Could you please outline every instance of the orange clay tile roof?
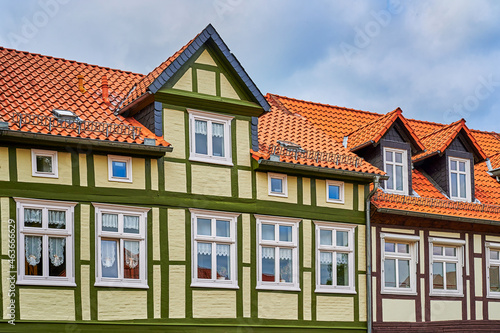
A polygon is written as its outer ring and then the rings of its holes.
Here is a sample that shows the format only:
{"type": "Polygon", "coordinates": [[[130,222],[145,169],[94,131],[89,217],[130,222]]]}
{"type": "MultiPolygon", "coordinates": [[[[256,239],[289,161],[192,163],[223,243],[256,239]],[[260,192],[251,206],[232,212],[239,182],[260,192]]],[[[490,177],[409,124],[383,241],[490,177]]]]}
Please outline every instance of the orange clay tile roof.
{"type": "Polygon", "coordinates": [[[0,46],[0,121],[9,122],[9,129],[38,133],[142,144],[145,138],[156,139],[157,145],[166,146],[171,145],[161,137],[157,136],[132,118],[124,118],[113,113],[114,108],[125,98],[130,86],[143,79],[143,75],[89,64],[4,48],[0,46]],[[106,123],[112,126],[122,125],[139,127],[140,135],[134,136],[114,133],[107,135],[98,131],[82,131],[78,133],[77,129],[20,124],[15,113],[20,113],[25,116],[38,116],[44,119],[51,119],[53,109],[69,110],[76,114],[82,121],[106,123]],[[102,89],[103,78],[107,78],[109,89],[109,100],[105,102],[102,89]],[[83,92],[78,88],[78,75],[83,76],[83,92]]]}
{"type": "MultiPolygon", "coordinates": [[[[475,195],[477,202],[473,203],[459,202],[448,199],[436,186],[424,172],[417,167],[412,172],[412,187],[417,196],[408,196],[385,193],[379,190],[372,200],[375,207],[401,211],[402,215],[409,211],[423,213],[448,216],[452,218],[470,218],[491,221],[500,221],[500,185],[495,178],[487,173],[488,169],[486,161],[482,161],[474,165],[474,175],[475,195]]],[[[372,130],[371,126],[380,128],[396,111],[384,115],[358,110],[299,100],[283,96],[267,94],[268,100],[279,106],[280,110],[296,117],[303,117],[302,120],[322,131],[338,143],[342,142],[343,137],[351,133],[352,146],[366,142],[367,138],[376,138],[382,130],[372,130]]],[[[489,157],[493,169],[500,167],[500,133],[469,130],[462,120],[449,125],[411,119],[407,119],[407,123],[409,127],[427,150],[424,154],[435,150],[446,149],[460,131],[464,130],[482,157],[489,157]]],[[[314,146],[314,137],[310,136],[307,143],[314,146]]],[[[275,126],[284,126],[278,122],[275,126]]]]}

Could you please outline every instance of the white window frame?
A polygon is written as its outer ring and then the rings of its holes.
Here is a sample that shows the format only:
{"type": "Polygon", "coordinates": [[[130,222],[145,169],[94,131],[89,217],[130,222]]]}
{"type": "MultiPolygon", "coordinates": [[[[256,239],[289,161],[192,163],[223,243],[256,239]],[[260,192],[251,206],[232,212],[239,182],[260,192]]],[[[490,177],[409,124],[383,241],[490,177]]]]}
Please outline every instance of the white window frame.
{"type": "Polygon", "coordinates": [[[189,142],[190,152],[189,161],[197,161],[225,165],[233,166],[232,159],[231,121],[235,117],[226,115],[212,113],[198,110],[188,109],[189,117],[189,142]],[[213,156],[212,149],[212,129],[211,122],[220,123],[224,125],[224,157],[213,156]],[[196,153],[195,146],[195,120],[207,121],[207,155],[196,153]]]}
{"type": "Polygon", "coordinates": [[[257,229],[257,284],[256,289],[269,290],[277,290],[300,291],[299,268],[299,258],[298,251],[299,247],[298,240],[299,224],[302,219],[259,215],[254,215],[256,219],[257,229]],[[293,283],[262,281],[262,246],[269,247],[275,247],[275,259],[275,280],[279,275],[279,248],[283,248],[292,249],[292,271],[293,283]],[[262,224],[275,224],[275,241],[262,240],[262,234],[261,230],[262,224]],[[279,225],[292,226],[292,242],[287,242],[279,241],[279,225]]]}
{"type": "Polygon", "coordinates": [[[269,196],[273,196],[288,197],[288,191],[287,176],[286,174],[272,173],[268,173],[268,194],[269,196]],[[272,192],[271,179],[277,179],[281,179],[282,181],[282,192],[272,192]]]}
{"type": "Polygon", "coordinates": [[[57,151],[53,151],[36,149],[31,149],[32,174],[33,177],[35,177],[58,178],[58,155],[57,151]],[[37,166],[36,159],[37,156],[50,156],[52,159],[52,172],[42,172],[37,170],[37,166]]]}
{"type": "Polygon", "coordinates": [[[240,214],[227,212],[193,209],[189,209],[191,213],[191,224],[192,235],[191,239],[192,259],[192,278],[191,287],[227,288],[228,289],[239,289],[238,282],[237,237],[237,219],[240,214]],[[207,279],[199,279],[197,275],[198,271],[198,255],[197,246],[198,242],[208,243],[212,243],[212,276],[216,268],[216,244],[230,245],[230,272],[231,280],[218,280],[217,278],[207,279]],[[222,237],[201,235],[197,235],[197,218],[211,219],[211,231],[215,232],[216,228],[216,220],[228,220],[230,223],[230,237],[222,237]]]}
{"type": "Polygon", "coordinates": [[[124,156],[112,155],[108,155],[108,180],[110,181],[121,182],[132,182],[132,157],[124,156]],[[126,164],[127,173],[127,177],[117,177],[113,176],[113,163],[114,161],[121,162],[125,162],[126,164]]]}
{"type": "Polygon", "coordinates": [[[486,263],[487,263],[486,267],[487,289],[487,297],[490,298],[500,299],[500,292],[492,292],[490,289],[490,268],[491,266],[495,266],[500,268],[500,259],[490,259],[490,251],[492,250],[496,251],[500,251],[500,243],[498,243],[486,242],[486,263]]]}
{"type": "Polygon", "coordinates": [[[74,208],[77,203],[23,198],[13,198],[16,202],[17,216],[17,227],[18,245],[17,268],[18,272],[17,285],[61,286],[76,287],[75,278],[74,247],[73,233],[74,215],[74,208]],[[41,236],[43,244],[42,246],[43,276],[35,276],[25,275],[25,236],[41,236]],[[49,276],[49,252],[48,237],[64,237],[66,240],[66,251],[65,255],[66,267],[66,277],[61,277],[49,276]],[[42,228],[28,227],[24,227],[24,208],[42,209],[42,228]],[[48,228],[48,210],[66,211],[66,228],[62,229],[48,228]]]}
{"type": "Polygon", "coordinates": [[[408,169],[408,161],[407,150],[403,149],[398,149],[394,148],[384,147],[383,152],[383,161],[384,171],[387,172],[386,167],[387,163],[392,164],[393,166],[393,172],[394,176],[392,182],[393,180],[393,189],[388,189],[387,183],[388,185],[389,180],[385,180],[384,190],[389,193],[408,195],[409,180],[408,169]],[[396,165],[401,165],[403,168],[403,191],[396,190],[396,183],[395,179],[396,171],[396,165]],[[402,153],[402,163],[396,163],[394,154],[394,159],[391,163],[386,161],[386,152],[398,153],[402,153]]]}
{"type": "Polygon", "coordinates": [[[326,181],[326,202],[337,203],[344,203],[344,182],[339,181],[327,180],[326,181]],[[329,196],[329,186],[338,186],[339,188],[339,199],[330,199],[329,196]]]}
{"type": "Polygon", "coordinates": [[[448,161],[449,171],[449,193],[452,200],[460,201],[464,201],[471,202],[471,198],[472,194],[471,189],[471,175],[470,160],[466,159],[453,157],[449,157],[448,161]],[[466,185],[466,198],[460,197],[460,174],[465,174],[466,182],[465,187],[466,185]],[[452,179],[452,173],[457,173],[457,190],[458,196],[452,196],[452,183],[451,185],[452,179]],[[459,171],[459,163],[464,161],[465,165],[465,172],[459,171]],[[451,162],[453,161],[457,162],[457,170],[451,171],[451,162]]]}
{"type": "Polygon", "coordinates": [[[316,244],[316,293],[335,293],[356,294],[355,281],[355,247],[354,249],[355,239],[354,235],[355,233],[356,225],[318,221],[314,221],[315,226],[316,244]],[[349,282],[348,286],[335,286],[337,279],[336,269],[333,270],[333,278],[332,285],[321,285],[320,251],[333,253],[333,258],[332,256],[336,268],[336,253],[347,253],[348,255],[349,282]],[[336,246],[336,244],[328,245],[320,245],[320,230],[331,230],[333,241],[336,242],[336,231],[343,231],[348,232],[348,247],[336,246]]]}
{"type": "MultiPolygon", "coordinates": [[[[381,290],[382,294],[392,294],[415,295],[417,294],[417,275],[418,253],[418,243],[420,239],[420,236],[388,233],[381,233],[380,238],[381,236],[381,290]],[[398,260],[401,259],[409,261],[410,288],[392,287],[385,287],[385,258],[398,260]],[[390,242],[409,245],[409,253],[407,254],[395,252],[395,253],[385,252],[385,246],[386,240],[390,242]]],[[[396,281],[398,285],[399,276],[398,271],[399,270],[397,260],[396,263],[396,281]]]]}
{"type": "Polygon", "coordinates": [[[95,265],[96,279],[94,286],[105,287],[140,288],[148,290],[147,275],[148,271],[147,256],[147,215],[150,208],[114,205],[99,203],[91,203],[95,208],[95,216],[96,240],[95,245],[96,261],[95,265]],[[102,277],[101,256],[101,238],[117,240],[119,249],[116,257],[118,268],[118,278],[114,278],[102,277]],[[123,255],[124,241],[140,241],[139,250],[140,250],[139,259],[139,279],[130,279],[124,278],[123,255]],[[118,232],[102,231],[102,213],[118,214],[118,232]],[[139,216],[139,234],[123,233],[123,215],[139,216]]]}
{"type": "MultiPolygon", "coordinates": [[[[430,286],[430,296],[440,296],[463,297],[463,269],[465,260],[464,259],[464,250],[465,240],[455,239],[429,237],[429,270],[430,278],[429,282],[430,286]],[[438,289],[434,289],[433,284],[433,262],[456,263],[457,265],[457,290],[438,289]],[[456,247],[456,257],[444,256],[437,256],[433,254],[433,245],[447,247],[456,247]]],[[[446,265],[443,265],[443,276],[446,280],[446,265]]],[[[446,288],[446,281],[443,281],[444,288],[446,288]]]]}

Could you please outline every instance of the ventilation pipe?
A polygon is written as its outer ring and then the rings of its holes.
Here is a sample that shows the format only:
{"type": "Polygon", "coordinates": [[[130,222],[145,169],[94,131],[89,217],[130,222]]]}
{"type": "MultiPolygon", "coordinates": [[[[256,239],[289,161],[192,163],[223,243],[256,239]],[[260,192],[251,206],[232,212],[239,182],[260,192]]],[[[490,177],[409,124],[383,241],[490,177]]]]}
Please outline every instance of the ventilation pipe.
{"type": "Polygon", "coordinates": [[[77,76],[78,80],[78,87],[81,92],[84,93],[86,92],[86,90],[84,86],[84,77],[83,75],[79,75],[77,76]]]}
{"type": "Polygon", "coordinates": [[[102,93],[103,102],[109,106],[111,106],[111,102],[109,100],[109,89],[107,77],[108,76],[104,75],[102,77],[102,87],[101,85],[102,93]]]}
{"type": "Polygon", "coordinates": [[[367,243],[366,251],[367,273],[367,332],[370,333],[372,332],[372,320],[373,322],[372,313],[372,257],[371,230],[370,209],[371,199],[378,189],[380,180],[380,176],[374,176],[374,186],[373,190],[369,193],[366,199],[365,209],[366,217],[366,245],[367,243]]]}

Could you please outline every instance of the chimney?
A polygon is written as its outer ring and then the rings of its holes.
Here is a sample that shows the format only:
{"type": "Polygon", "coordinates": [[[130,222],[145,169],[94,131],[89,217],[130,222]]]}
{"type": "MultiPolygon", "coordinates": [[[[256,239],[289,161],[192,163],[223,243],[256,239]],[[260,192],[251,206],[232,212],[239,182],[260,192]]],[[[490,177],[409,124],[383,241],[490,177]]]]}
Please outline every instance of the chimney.
{"type": "Polygon", "coordinates": [[[109,89],[107,77],[108,76],[104,75],[102,77],[102,88],[101,86],[102,92],[102,97],[104,102],[109,106],[111,106],[111,102],[109,100],[109,89]]]}
{"type": "Polygon", "coordinates": [[[81,92],[84,93],[86,92],[86,90],[84,86],[84,77],[83,75],[79,75],[77,76],[78,80],[78,87],[81,92]]]}

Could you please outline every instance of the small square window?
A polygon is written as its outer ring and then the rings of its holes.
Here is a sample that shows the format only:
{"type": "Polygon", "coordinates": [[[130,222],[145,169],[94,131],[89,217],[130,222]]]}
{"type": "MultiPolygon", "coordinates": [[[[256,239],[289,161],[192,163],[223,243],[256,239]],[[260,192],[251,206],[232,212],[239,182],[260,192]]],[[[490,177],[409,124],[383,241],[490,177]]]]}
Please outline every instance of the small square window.
{"type": "Polygon", "coordinates": [[[128,182],[132,182],[132,158],[130,157],[122,156],[108,155],[108,177],[109,181],[128,182]]]}
{"type": "Polygon", "coordinates": [[[326,200],[327,202],[338,203],[344,203],[344,183],[342,182],[327,180],[326,183],[326,200]]]}
{"type": "Polygon", "coordinates": [[[56,151],[38,150],[32,149],[32,175],[36,177],[41,177],[58,178],[58,172],[57,153],[56,151]]]}
{"type": "Polygon", "coordinates": [[[279,196],[286,197],[288,196],[287,189],[287,175],[284,174],[268,173],[268,180],[269,190],[268,194],[274,196],[279,196]]]}

